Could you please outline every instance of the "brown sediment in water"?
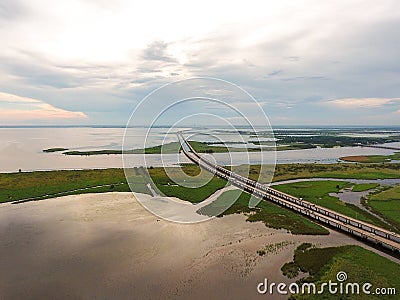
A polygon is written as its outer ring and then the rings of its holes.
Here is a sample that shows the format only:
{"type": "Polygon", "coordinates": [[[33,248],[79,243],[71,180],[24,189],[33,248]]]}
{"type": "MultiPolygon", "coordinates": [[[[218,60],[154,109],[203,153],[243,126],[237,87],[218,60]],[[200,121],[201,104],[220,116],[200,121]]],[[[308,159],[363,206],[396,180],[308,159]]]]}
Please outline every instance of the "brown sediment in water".
{"type": "Polygon", "coordinates": [[[338,158],[343,161],[354,162],[363,162],[368,161],[368,157],[366,156],[346,156],[338,158]]]}
{"type": "Polygon", "coordinates": [[[294,250],[301,242],[310,242],[318,246],[333,246],[347,244],[362,244],[350,237],[334,231],[328,236],[314,236],[292,235],[285,231],[268,228],[261,222],[249,223],[244,215],[232,215],[197,224],[177,224],[161,220],[144,209],[130,193],[73,195],[39,202],[30,202],[16,205],[0,204],[0,285],[1,297],[5,299],[189,299],[251,299],[257,296],[256,285],[266,277],[272,282],[294,282],[283,276],[280,271],[281,266],[292,259],[294,250]],[[260,257],[256,251],[267,247],[266,255],[260,257]]]}

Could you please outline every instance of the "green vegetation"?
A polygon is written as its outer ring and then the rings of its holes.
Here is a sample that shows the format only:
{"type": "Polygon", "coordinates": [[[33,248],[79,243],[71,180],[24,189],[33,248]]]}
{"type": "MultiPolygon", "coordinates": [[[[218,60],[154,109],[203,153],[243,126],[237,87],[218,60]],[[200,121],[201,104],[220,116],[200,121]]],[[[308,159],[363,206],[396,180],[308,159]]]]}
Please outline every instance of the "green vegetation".
{"type": "Polygon", "coordinates": [[[366,205],[372,209],[372,211],[376,213],[395,226],[400,229],[400,185],[380,191],[378,191],[370,196],[366,202],[366,205]]]}
{"type": "Polygon", "coordinates": [[[54,197],[54,195],[65,195],[98,192],[121,191],[130,191],[122,169],[106,169],[104,170],[74,170],[35,172],[8,173],[0,174],[0,202],[14,201],[29,198],[44,199],[54,197]],[[113,189],[110,188],[113,184],[113,189]]]}
{"type": "Polygon", "coordinates": [[[390,155],[376,155],[356,156],[350,156],[340,157],[340,160],[349,162],[370,163],[381,163],[390,162],[393,160],[400,160],[400,154],[398,151],[397,153],[390,155]]]}
{"type": "MultiPolygon", "coordinates": [[[[288,150],[296,150],[316,148],[316,145],[299,143],[298,144],[280,145],[275,148],[256,148],[252,147],[244,148],[220,146],[214,146],[215,143],[211,142],[203,142],[191,141],[190,143],[195,150],[199,153],[214,153],[237,152],[254,152],[275,150],[279,151],[288,150]]],[[[178,153],[181,149],[179,142],[172,142],[162,145],[160,145],[143,149],[121,150],[115,150],[109,149],[80,151],[76,150],[63,152],[64,155],[78,155],[82,156],[101,155],[106,155],[115,154],[119,155],[124,154],[171,154],[178,153]]],[[[60,149],[56,151],[64,151],[69,149],[63,148],[51,148],[54,149],[60,149]]],[[[258,145],[262,145],[262,142],[252,142],[252,144],[258,145]]],[[[50,149],[46,149],[42,152],[57,152],[55,151],[45,151],[50,149]]],[[[239,143],[225,143],[226,145],[233,144],[240,144],[239,143]]]]}
{"type": "Polygon", "coordinates": [[[258,152],[261,150],[258,148],[239,148],[220,146],[209,146],[213,144],[209,144],[204,142],[190,141],[190,145],[194,148],[196,152],[203,153],[214,153],[235,152],[244,152],[248,151],[253,152],[258,152]]]}
{"type": "MultiPolygon", "coordinates": [[[[351,136],[342,134],[338,134],[338,132],[326,130],[319,131],[315,131],[311,132],[306,130],[304,131],[297,131],[293,135],[294,131],[287,130],[289,131],[280,131],[275,133],[275,136],[278,140],[276,145],[308,145],[308,147],[317,147],[317,146],[326,148],[339,147],[353,146],[357,146],[361,144],[366,145],[381,144],[391,142],[395,142],[400,140],[398,136],[393,136],[388,138],[384,137],[375,137],[351,136]]],[[[269,132],[266,136],[270,136],[269,132]]]]}
{"type": "Polygon", "coordinates": [[[286,264],[281,268],[282,273],[289,278],[293,278],[299,275],[300,272],[307,273],[310,275],[305,281],[310,282],[317,281],[319,273],[323,267],[329,263],[336,254],[342,253],[351,246],[338,247],[318,248],[313,248],[310,243],[303,243],[295,250],[294,257],[293,261],[286,264]]]}
{"type": "MultiPolygon", "coordinates": [[[[206,184],[195,189],[178,185],[170,179],[166,172],[171,175],[178,168],[166,168],[166,171],[162,168],[154,168],[148,170],[151,177],[156,186],[164,195],[174,197],[194,203],[200,202],[206,199],[218,190],[224,187],[227,183],[227,181],[215,176],[206,184]]],[[[191,186],[195,186],[199,181],[198,177],[194,177],[200,173],[200,168],[196,165],[185,165],[183,168],[185,174],[192,176],[193,179],[186,177],[185,184],[189,184],[191,186]]],[[[173,177],[178,180],[182,179],[182,174],[175,172],[173,177]]]]}
{"type": "MultiPolygon", "coordinates": [[[[27,172],[0,174],[0,202],[15,201],[29,198],[33,200],[51,198],[62,195],[116,191],[130,191],[123,169],[104,169],[102,170],[71,170],[40,172],[27,172]]],[[[374,178],[400,178],[399,164],[377,164],[373,165],[337,164],[329,165],[305,164],[296,164],[294,165],[277,165],[275,180],[308,177],[374,178]]],[[[249,195],[243,193],[238,200],[225,214],[244,212],[248,214],[249,221],[262,221],[268,226],[275,228],[284,228],[294,233],[320,234],[328,231],[298,214],[264,201],[260,203],[258,207],[250,210],[248,204],[249,195]]],[[[354,206],[343,203],[334,197],[329,197],[328,193],[350,185],[344,182],[303,182],[291,185],[281,185],[285,191],[313,202],[366,221],[371,222],[383,227],[388,226],[366,212],[354,206]]],[[[178,186],[170,180],[162,168],[149,168],[149,172],[155,184],[154,188],[158,188],[162,193],[195,203],[202,201],[226,184],[224,180],[214,177],[206,186],[195,189],[178,186]]],[[[400,219],[398,215],[400,201],[397,199],[399,190],[393,190],[390,197],[389,191],[381,195],[382,199],[378,200],[378,194],[373,196],[368,203],[371,209],[387,218],[393,224],[400,219]]],[[[147,184],[146,176],[147,172],[142,168],[132,168],[129,177],[129,185],[137,192],[150,194],[147,184]]],[[[192,164],[183,165],[183,171],[190,176],[197,176],[201,168],[192,164]]],[[[250,166],[250,177],[262,179],[264,174],[259,174],[260,166],[250,166]]],[[[367,184],[354,185],[353,190],[359,191],[377,187],[375,185],[367,184]]],[[[232,201],[235,190],[221,194],[220,198],[224,201],[232,201]]],[[[179,168],[167,168],[169,173],[179,168]]],[[[234,167],[240,171],[244,166],[234,167]]],[[[212,204],[218,205],[220,199],[212,204]]],[[[202,213],[208,214],[204,207],[202,213]]]]}
{"type": "MultiPolygon", "coordinates": [[[[285,264],[281,269],[284,275],[293,278],[297,276],[300,271],[309,274],[309,276],[298,281],[299,284],[306,282],[314,282],[319,291],[321,284],[330,280],[337,283],[336,274],[341,271],[345,271],[348,277],[347,282],[353,282],[361,284],[368,282],[372,284],[371,292],[377,287],[390,288],[394,287],[398,291],[400,287],[400,282],[398,279],[400,276],[400,265],[385,258],[377,254],[357,246],[347,246],[323,248],[315,248],[308,244],[304,246],[304,244],[295,250],[294,258],[292,262],[285,264]]],[[[332,294],[331,295],[325,287],[325,293],[322,295],[295,295],[291,297],[294,299],[333,299],[338,299],[338,295],[332,294]]],[[[360,291],[360,295],[355,294],[342,295],[346,297],[340,299],[365,299],[365,295],[360,291]]],[[[367,299],[382,299],[382,295],[376,295],[370,294],[367,299]]],[[[398,299],[396,295],[391,296],[386,295],[384,299],[398,299]]]]}
{"type": "MultiPolygon", "coordinates": [[[[301,178],[314,178],[318,177],[325,178],[335,178],[346,179],[350,178],[357,179],[377,179],[400,178],[400,163],[382,164],[349,164],[345,163],[329,164],[276,164],[273,180],[274,182],[301,178]]],[[[247,176],[254,180],[259,180],[264,183],[265,178],[269,178],[272,174],[260,174],[260,165],[252,165],[250,174],[246,174],[246,170],[249,168],[246,164],[241,166],[235,166],[231,168],[238,173],[247,176]]]]}
{"type": "Polygon", "coordinates": [[[132,150],[131,154],[162,154],[160,153],[168,154],[172,154],[179,153],[181,149],[181,146],[179,142],[173,142],[162,145],[160,145],[143,149],[138,149],[132,150]]]}
{"type": "MultiPolygon", "coordinates": [[[[76,155],[85,156],[98,155],[102,155],[119,154],[123,154],[123,152],[122,150],[102,150],[84,151],[79,151],[73,150],[75,151],[71,151],[63,152],[64,155],[76,155]]],[[[129,153],[129,151],[125,151],[124,153],[129,153]]]]}
{"type": "MultiPolygon", "coordinates": [[[[99,150],[77,151],[78,150],[62,152],[65,155],[72,155],[89,156],[94,155],[125,154],[173,154],[177,153],[181,150],[181,146],[179,142],[173,142],[162,145],[160,145],[143,149],[121,150],[99,150]]],[[[197,152],[202,153],[213,153],[236,152],[244,152],[248,151],[253,152],[257,152],[261,150],[258,148],[239,148],[220,146],[213,146],[212,147],[213,143],[200,142],[196,141],[191,141],[190,144],[197,152]]],[[[57,151],[69,150],[62,148],[56,148],[61,149],[57,151]]],[[[42,150],[45,152],[51,152],[49,151],[42,150]]]]}
{"type": "Polygon", "coordinates": [[[300,253],[304,253],[308,248],[312,247],[312,243],[303,243],[297,247],[295,251],[294,260],[290,262],[284,264],[281,268],[282,274],[291,279],[296,277],[299,275],[300,271],[304,270],[305,273],[305,268],[300,268],[303,267],[299,264],[298,260],[298,254],[300,253]]]}
{"type": "Polygon", "coordinates": [[[308,181],[306,182],[302,182],[278,185],[273,187],[276,189],[294,196],[302,198],[310,202],[333,210],[353,218],[374,224],[378,226],[388,228],[388,225],[372,215],[354,205],[342,202],[336,197],[330,196],[329,193],[338,192],[342,189],[353,185],[349,183],[341,181],[308,181]]]}
{"type": "Polygon", "coordinates": [[[257,254],[260,256],[262,256],[266,255],[266,251],[264,250],[257,250],[257,254]]]}
{"type": "Polygon", "coordinates": [[[226,207],[226,203],[230,204],[237,198],[236,202],[220,216],[240,213],[244,213],[247,217],[247,221],[252,222],[262,221],[268,227],[279,229],[285,229],[294,234],[307,234],[311,235],[324,234],[329,234],[328,230],[296,213],[266,201],[262,201],[254,208],[249,208],[248,205],[251,195],[238,190],[225,191],[216,201],[215,201],[199,210],[199,213],[207,215],[214,215],[214,211],[218,211],[218,207],[226,207]]]}
{"type": "Polygon", "coordinates": [[[293,164],[277,165],[274,176],[274,181],[278,181],[299,178],[313,178],[317,177],[326,178],[339,178],[344,179],[348,178],[361,179],[377,179],[396,178],[400,178],[400,164],[376,164],[362,165],[338,163],[340,164],[293,164]]]}
{"type": "Polygon", "coordinates": [[[316,148],[318,147],[312,144],[306,143],[296,143],[298,144],[291,143],[293,144],[285,145],[279,145],[279,143],[276,147],[277,152],[278,151],[293,150],[310,149],[316,148]]]}
{"type": "MultiPolygon", "coordinates": [[[[356,146],[361,144],[368,145],[400,141],[399,136],[393,136],[389,138],[375,137],[362,137],[339,135],[334,131],[313,131],[311,135],[309,131],[296,131],[296,134],[290,131],[280,131],[275,134],[276,141],[276,148],[262,148],[263,151],[275,150],[279,151],[309,149],[319,147],[331,148],[333,147],[356,146]]],[[[117,150],[108,149],[80,151],[77,150],[62,152],[66,155],[79,155],[83,156],[98,155],[123,154],[160,154],[161,152],[167,154],[178,153],[181,147],[178,141],[143,149],[117,150]]],[[[197,152],[202,153],[244,152],[248,151],[253,152],[261,151],[261,149],[252,147],[246,148],[227,147],[226,145],[233,144],[247,144],[242,141],[234,142],[228,142],[224,145],[220,146],[221,142],[205,142],[191,141],[190,143],[197,152]]],[[[400,159],[400,153],[397,153],[392,156],[356,156],[342,157],[341,159],[345,161],[362,162],[366,163],[370,162],[374,163],[400,159]]],[[[264,135],[262,133],[257,135],[252,131],[239,131],[238,134],[249,134],[253,137],[266,137],[271,138],[272,136],[270,132],[264,135]]],[[[249,143],[255,145],[271,145],[270,141],[250,141],[249,143]]],[[[51,152],[64,151],[69,149],[63,148],[52,148],[43,150],[45,152],[51,152]]]]}
{"type": "Polygon", "coordinates": [[[58,152],[69,150],[66,148],[49,148],[47,149],[42,150],[42,151],[47,153],[58,152]]]}
{"type": "Polygon", "coordinates": [[[352,191],[355,192],[361,192],[370,190],[379,187],[379,184],[375,183],[364,183],[360,184],[357,184],[353,186],[352,191]]]}
{"type": "Polygon", "coordinates": [[[283,242],[279,242],[265,245],[262,249],[256,251],[256,252],[259,256],[263,256],[269,253],[278,254],[280,250],[290,245],[294,244],[294,242],[290,241],[281,241],[283,242]]]}
{"type": "MultiPolygon", "coordinates": [[[[50,198],[65,195],[89,193],[101,193],[113,191],[124,192],[130,191],[123,169],[97,169],[95,170],[70,170],[14,173],[6,173],[0,174],[0,202],[18,201],[23,199],[38,200],[50,198]]],[[[175,186],[173,182],[167,176],[164,169],[160,168],[153,168],[148,170],[151,177],[157,188],[167,196],[173,196],[195,203],[202,201],[219,189],[226,185],[226,181],[217,177],[213,177],[209,183],[197,189],[175,186]]],[[[133,191],[142,193],[151,194],[147,186],[148,179],[146,180],[147,173],[144,168],[132,168],[129,173],[128,182],[133,191]]],[[[193,165],[186,165],[182,167],[186,174],[193,176],[197,175],[200,171],[200,167],[193,165]]]]}
{"type": "Polygon", "coordinates": [[[82,156],[101,155],[106,155],[115,154],[119,155],[124,154],[159,154],[163,153],[168,154],[178,153],[181,148],[179,142],[174,142],[166,144],[147,148],[143,149],[121,150],[113,150],[109,149],[99,150],[77,151],[78,150],[63,152],[64,155],[78,155],[82,156]]]}

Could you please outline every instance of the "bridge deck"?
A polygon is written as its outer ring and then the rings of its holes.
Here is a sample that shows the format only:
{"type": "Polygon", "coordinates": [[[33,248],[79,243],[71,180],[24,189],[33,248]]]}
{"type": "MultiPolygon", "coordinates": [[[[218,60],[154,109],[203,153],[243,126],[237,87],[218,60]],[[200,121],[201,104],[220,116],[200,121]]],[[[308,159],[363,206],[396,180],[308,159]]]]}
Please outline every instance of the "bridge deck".
{"type": "Polygon", "coordinates": [[[188,158],[201,167],[229,181],[234,185],[247,192],[249,192],[262,199],[271,201],[287,208],[334,227],[365,240],[379,244],[394,251],[400,252],[400,236],[395,233],[379,227],[347,216],[314,204],[307,201],[279,191],[249,179],[224,168],[209,161],[199,155],[185,139],[181,133],[178,133],[178,137],[182,146],[182,150],[188,158]]]}

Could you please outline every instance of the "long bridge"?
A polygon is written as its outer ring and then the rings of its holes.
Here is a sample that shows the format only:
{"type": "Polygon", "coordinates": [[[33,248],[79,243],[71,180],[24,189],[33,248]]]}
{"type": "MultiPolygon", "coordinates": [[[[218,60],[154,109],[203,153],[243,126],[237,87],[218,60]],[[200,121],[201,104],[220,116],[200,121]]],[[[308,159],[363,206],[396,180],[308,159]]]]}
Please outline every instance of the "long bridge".
{"type": "Polygon", "coordinates": [[[190,160],[204,169],[218,176],[227,180],[232,184],[249,193],[264,200],[268,200],[283,207],[287,208],[311,218],[366,241],[379,245],[396,252],[400,253],[400,235],[380,227],[355,219],[318,205],[282,192],[233,172],[225,168],[206,159],[197,153],[190,144],[184,137],[181,132],[177,133],[183,152],[190,160]]]}

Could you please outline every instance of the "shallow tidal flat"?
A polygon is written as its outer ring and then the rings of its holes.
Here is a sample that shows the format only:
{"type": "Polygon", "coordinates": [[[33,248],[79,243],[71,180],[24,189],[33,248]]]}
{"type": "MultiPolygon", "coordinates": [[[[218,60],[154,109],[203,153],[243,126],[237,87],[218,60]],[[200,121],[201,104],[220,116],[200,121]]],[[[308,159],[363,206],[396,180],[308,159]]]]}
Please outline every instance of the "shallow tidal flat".
{"type": "Polygon", "coordinates": [[[105,193],[67,196],[44,201],[15,204],[6,203],[0,205],[0,238],[2,242],[0,248],[0,284],[1,298],[8,299],[202,299],[251,299],[257,296],[256,287],[266,276],[270,281],[290,283],[297,280],[284,277],[279,269],[284,263],[292,260],[294,249],[303,242],[309,242],[319,246],[332,246],[348,244],[362,244],[348,236],[333,231],[327,236],[290,235],[284,230],[270,229],[260,222],[245,222],[246,216],[236,214],[193,225],[182,225],[161,220],[145,210],[130,193],[105,193]],[[257,254],[259,249],[268,249],[263,257],[257,254]]]}

